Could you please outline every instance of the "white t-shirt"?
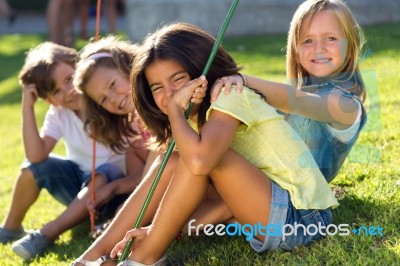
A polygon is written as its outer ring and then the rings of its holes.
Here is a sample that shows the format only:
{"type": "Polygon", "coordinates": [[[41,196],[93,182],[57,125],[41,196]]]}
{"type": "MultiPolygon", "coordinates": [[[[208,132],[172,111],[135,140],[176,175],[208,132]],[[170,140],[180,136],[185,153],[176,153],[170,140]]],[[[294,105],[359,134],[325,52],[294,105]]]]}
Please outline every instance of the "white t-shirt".
{"type": "MultiPolygon", "coordinates": [[[[66,150],[66,158],[78,164],[84,173],[90,173],[92,169],[92,163],[93,139],[89,138],[84,131],[84,124],[72,110],[60,107],[51,106],[47,111],[43,125],[41,129],[40,135],[51,137],[58,141],[63,137],[66,150]]],[[[124,173],[126,172],[125,159],[125,154],[115,154],[112,150],[97,142],[96,143],[96,168],[105,163],[111,163],[117,165],[119,165],[124,173]]]]}
{"type": "Polygon", "coordinates": [[[327,124],[328,129],[337,139],[343,143],[345,143],[349,141],[357,134],[360,127],[362,110],[361,106],[361,102],[355,101],[357,103],[358,107],[358,113],[355,121],[349,128],[342,130],[337,129],[327,124]]]}

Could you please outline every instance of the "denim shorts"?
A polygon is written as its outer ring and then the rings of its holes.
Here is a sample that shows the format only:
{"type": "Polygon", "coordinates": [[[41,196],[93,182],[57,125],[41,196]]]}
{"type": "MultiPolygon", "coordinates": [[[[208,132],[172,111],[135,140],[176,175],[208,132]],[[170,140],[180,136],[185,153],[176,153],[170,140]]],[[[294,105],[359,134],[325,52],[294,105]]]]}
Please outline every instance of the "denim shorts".
{"type": "Polygon", "coordinates": [[[255,238],[251,238],[250,243],[251,247],[257,252],[262,252],[268,250],[282,249],[283,250],[291,250],[297,246],[309,244],[311,241],[319,239],[323,237],[316,228],[320,225],[325,227],[332,223],[332,213],[330,209],[322,210],[299,210],[294,207],[291,202],[289,193],[271,180],[271,190],[272,192],[270,208],[270,214],[265,237],[264,242],[262,242],[255,238]]]}
{"type": "MultiPolygon", "coordinates": [[[[21,168],[28,168],[32,173],[39,189],[45,188],[56,200],[65,205],[69,205],[77,195],[82,188],[87,184],[91,177],[91,173],[88,174],[83,172],[77,164],[71,161],[57,155],[51,154],[45,161],[38,163],[31,163],[28,161],[24,161],[21,168]]],[[[108,183],[124,176],[123,171],[117,165],[105,163],[96,168],[96,173],[105,176],[108,183]]]]}

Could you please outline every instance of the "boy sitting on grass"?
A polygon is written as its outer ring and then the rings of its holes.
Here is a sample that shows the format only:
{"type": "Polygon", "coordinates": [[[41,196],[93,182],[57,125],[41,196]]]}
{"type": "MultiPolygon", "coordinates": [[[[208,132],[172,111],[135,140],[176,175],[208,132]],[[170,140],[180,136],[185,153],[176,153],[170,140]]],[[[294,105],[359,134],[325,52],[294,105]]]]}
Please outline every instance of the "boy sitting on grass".
{"type": "MultiPolygon", "coordinates": [[[[49,42],[45,42],[30,50],[28,54],[19,76],[22,92],[22,131],[26,160],[22,166],[14,187],[10,210],[6,216],[0,229],[0,243],[4,244],[16,240],[12,246],[13,251],[24,259],[29,260],[43,253],[46,247],[52,243],[62,233],[87,219],[89,215],[86,205],[89,199],[90,181],[92,166],[92,152],[93,140],[86,135],[84,129],[85,111],[83,97],[73,87],[72,82],[78,55],[76,50],[49,42]],[[35,230],[27,234],[22,227],[22,221],[29,208],[33,205],[43,188],[47,189],[50,194],[57,200],[68,207],[57,219],[47,223],[39,230],[35,230]],[[51,105],[46,114],[43,125],[39,133],[34,111],[34,107],[38,98],[45,99],[51,105]],[[66,150],[66,158],[50,154],[60,138],[64,139],[66,150]]],[[[95,190],[106,187],[110,182],[125,176],[125,154],[118,154],[101,144],[96,142],[96,163],[95,167],[96,183],[95,190]]],[[[136,170],[139,178],[143,169],[143,165],[137,165],[136,170]]]]}

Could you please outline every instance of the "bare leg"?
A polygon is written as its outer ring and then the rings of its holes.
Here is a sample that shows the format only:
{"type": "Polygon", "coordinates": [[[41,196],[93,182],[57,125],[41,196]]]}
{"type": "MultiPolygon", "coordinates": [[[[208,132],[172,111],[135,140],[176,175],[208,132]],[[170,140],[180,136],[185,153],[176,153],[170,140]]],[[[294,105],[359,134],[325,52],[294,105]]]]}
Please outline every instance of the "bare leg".
{"type": "MultiPolygon", "coordinates": [[[[107,229],[102,235],[81,257],[88,260],[94,260],[106,254],[110,253],[115,244],[123,238],[126,232],[132,228],[152,182],[155,174],[159,167],[161,160],[159,157],[150,168],[147,163],[145,168],[150,170],[144,178],[142,182],[126,202],[113,221],[107,229]]],[[[231,213],[213,188],[209,185],[207,180],[206,192],[201,198],[201,204],[198,210],[194,213],[192,218],[197,219],[199,223],[215,223],[222,222],[232,217],[231,213]]],[[[142,223],[142,226],[148,225],[151,221],[160,201],[164,194],[170,182],[171,178],[174,173],[179,157],[175,154],[170,158],[161,178],[142,223]]],[[[154,162],[155,154],[151,152],[147,162],[154,162]]],[[[180,199],[181,204],[186,203],[180,199]]],[[[104,263],[104,265],[113,265],[104,263]]],[[[174,236],[179,232],[179,229],[174,236]]]]}
{"type": "Polygon", "coordinates": [[[71,16],[71,10],[73,7],[73,0],[50,0],[48,3],[46,13],[49,31],[49,40],[53,42],[57,43],[61,45],[71,45],[71,43],[66,43],[66,38],[65,34],[66,34],[70,25],[68,25],[70,19],[67,17],[71,16]]]}
{"type": "MultiPolygon", "coordinates": [[[[267,225],[269,217],[271,197],[271,181],[264,173],[238,154],[230,150],[224,157],[218,166],[211,172],[211,178],[219,194],[230,210],[237,221],[242,224],[256,224],[260,221],[262,225],[267,225]]],[[[261,236],[260,240],[265,239],[261,236]]]]}
{"type": "MultiPolygon", "coordinates": [[[[122,239],[127,231],[132,228],[138,216],[139,212],[148,193],[149,189],[161,162],[162,158],[158,157],[140,184],[126,201],[121,209],[102,235],[97,239],[81,257],[90,260],[95,260],[104,255],[109,254],[116,243],[122,239]]],[[[170,182],[171,177],[174,172],[178,157],[177,153],[173,153],[166,166],[154,193],[151,201],[142,221],[142,225],[146,225],[150,223],[162,197],[170,182]]]]}
{"type": "Polygon", "coordinates": [[[6,0],[0,0],[0,13],[6,16],[7,18],[10,15],[11,11],[11,9],[6,0]]]}
{"type": "Polygon", "coordinates": [[[3,223],[3,227],[10,230],[17,231],[19,230],[26,213],[28,210],[38,198],[40,191],[34,179],[32,172],[28,168],[22,169],[17,179],[14,187],[11,205],[10,209],[3,223]]]}
{"type": "Polygon", "coordinates": [[[71,47],[73,46],[74,42],[74,29],[75,11],[76,1],[74,0],[64,0],[63,9],[62,8],[64,15],[64,23],[63,21],[64,27],[64,35],[65,45],[71,47]]]}
{"type": "Polygon", "coordinates": [[[135,261],[147,264],[153,263],[163,256],[171,242],[180,230],[185,224],[188,219],[201,203],[206,195],[209,183],[208,176],[195,176],[191,174],[181,159],[179,161],[175,174],[167,191],[160,204],[153,222],[146,236],[130,257],[135,261]]]}
{"type": "MultiPolygon", "coordinates": [[[[75,226],[84,221],[89,217],[89,213],[86,204],[90,197],[90,182],[87,187],[83,189],[75,199],[70,203],[65,211],[58,217],[54,220],[44,225],[41,230],[41,233],[46,236],[49,240],[53,242],[57,237],[67,230],[75,226]]],[[[101,175],[96,175],[96,189],[100,188],[106,184],[106,178],[101,175]]]]}
{"type": "Polygon", "coordinates": [[[62,0],[49,0],[47,7],[46,13],[47,17],[49,32],[49,40],[56,43],[63,45],[64,45],[63,35],[63,31],[64,29],[62,23],[60,19],[60,9],[62,5],[62,0]]]}
{"type": "Polygon", "coordinates": [[[89,11],[89,0],[81,0],[79,4],[80,4],[80,38],[87,40],[89,37],[87,30],[88,21],[89,11]]]}
{"type": "MultiPolygon", "coordinates": [[[[224,223],[228,221],[232,218],[232,214],[227,206],[213,186],[209,185],[206,198],[196,210],[190,218],[188,222],[192,221],[191,226],[197,227],[199,224],[200,230],[203,228],[200,225],[224,223]]],[[[188,223],[186,223],[182,229],[182,234],[189,234],[188,227],[188,223]]],[[[196,232],[192,230],[190,233],[191,234],[196,232]]]]}
{"type": "MultiPolygon", "coordinates": [[[[173,179],[162,201],[152,224],[147,234],[143,239],[140,244],[133,252],[130,258],[135,261],[148,264],[153,263],[159,259],[166,251],[176,234],[199,205],[206,192],[209,181],[209,178],[205,176],[193,176],[183,163],[179,163],[173,179]],[[179,209],[179,215],[175,214],[177,209],[179,209]]],[[[211,172],[211,176],[217,190],[232,212],[234,217],[242,224],[256,224],[260,221],[263,226],[268,223],[270,199],[271,195],[271,185],[269,180],[262,172],[240,156],[232,151],[228,151],[217,167],[211,172]]]]}
{"type": "Polygon", "coordinates": [[[113,34],[116,34],[116,22],[117,14],[116,5],[116,1],[114,0],[107,0],[107,4],[106,6],[107,8],[106,13],[109,31],[113,34]]]}

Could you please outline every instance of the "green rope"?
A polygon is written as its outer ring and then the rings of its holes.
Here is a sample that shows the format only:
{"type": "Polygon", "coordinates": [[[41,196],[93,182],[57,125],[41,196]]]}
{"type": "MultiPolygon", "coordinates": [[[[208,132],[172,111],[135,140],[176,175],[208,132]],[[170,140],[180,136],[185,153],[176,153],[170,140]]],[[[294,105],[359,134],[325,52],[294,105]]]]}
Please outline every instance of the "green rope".
{"type": "MultiPolygon", "coordinates": [[[[138,228],[139,227],[153,195],[158,183],[170,156],[175,146],[175,141],[172,139],[168,147],[164,157],[153,181],[148,194],[144,202],[140,211],[137,219],[135,223],[134,228],[138,228]]],[[[238,4],[239,0],[234,0],[230,8],[218,35],[211,52],[205,67],[202,73],[202,75],[206,76],[217,53],[222,41],[222,39],[230,22],[234,12],[238,4]]],[[[133,237],[126,245],[121,256],[118,261],[118,263],[123,261],[127,258],[130,253],[130,250],[134,240],[133,237]]],[[[185,113],[186,118],[188,118],[194,103],[190,103],[185,113]]]]}

